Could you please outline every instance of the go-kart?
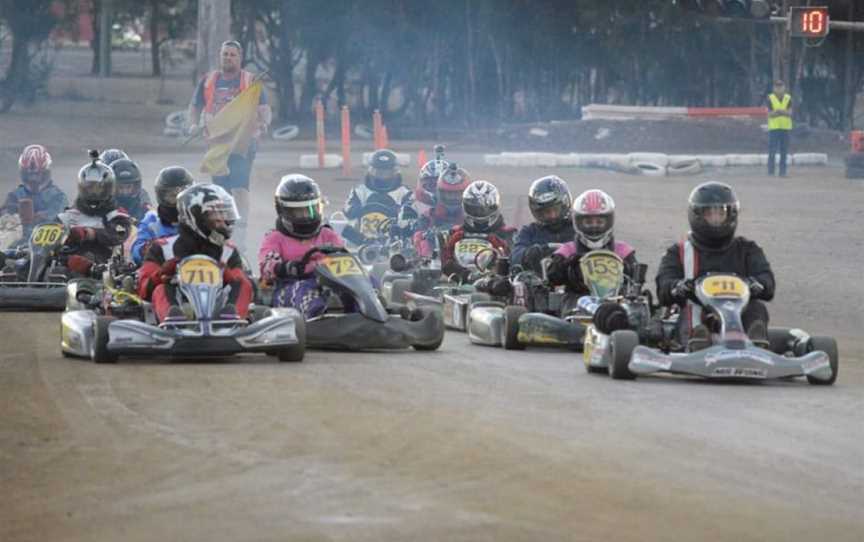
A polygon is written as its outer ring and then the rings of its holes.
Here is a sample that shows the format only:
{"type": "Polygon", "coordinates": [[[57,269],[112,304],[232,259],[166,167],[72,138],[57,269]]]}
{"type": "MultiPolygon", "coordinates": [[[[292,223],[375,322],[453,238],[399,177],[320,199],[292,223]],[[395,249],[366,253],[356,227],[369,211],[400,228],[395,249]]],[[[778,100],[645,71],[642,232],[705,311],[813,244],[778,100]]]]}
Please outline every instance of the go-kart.
{"type": "Polygon", "coordinates": [[[69,279],[69,272],[61,262],[61,251],[68,229],[60,222],[40,224],[33,227],[27,246],[5,250],[1,258],[5,263],[0,266],[0,309],[63,310],[66,300],[66,284],[69,279]]]}
{"type": "MultiPolygon", "coordinates": [[[[158,322],[150,303],[130,298],[131,292],[120,292],[107,283],[101,295],[110,296],[115,304],[95,301],[101,308],[72,309],[63,313],[62,320],[61,350],[64,355],[90,358],[97,363],[115,363],[120,356],[166,356],[178,358],[232,355],[242,353],[262,353],[277,356],[280,361],[302,361],[305,351],[305,321],[295,309],[272,309],[261,311],[250,308],[250,319],[219,319],[217,315],[228,299],[231,287],[223,285],[222,270],[216,260],[201,254],[181,259],[170,291],[174,291],[177,301],[187,314],[189,320],[158,322]],[[138,318],[118,319],[114,305],[130,300],[143,306],[138,318]]],[[[77,294],[72,294],[82,303],[90,301],[77,294]]],[[[127,318],[131,313],[122,313],[127,318]]]]}
{"type": "Polygon", "coordinates": [[[714,380],[755,380],[778,379],[805,376],[810,384],[834,384],[839,368],[837,342],[831,337],[811,337],[802,331],[777,328],[769,328],[767,348],[757,346],[746,334],[741,317],[742,312],[749,302],[750,290],[746,282],[733,274],[711,274],[697,279],[694,285],[697,302],[714,317],[720,330],[712,336],[711,347],[689,352],[686,347],[672,348],[677,342],[669,339],[682,316],[680,312],[674,317],[663,321],[664,339],[661,343],[662,348],[653,348],[639,344],[640,338],[634,330],[622,330],[613,332],[610,337],[610,375],[617,379],[631,379],[639,375],[664,372],[697,376],[714,380]]]}
{"type": "Polygon", "coordinates": [[[583,344],[583,361],[587,371],[593,373],[614,373],[615,367],[610,367],[611,355],[609,330],[613,327],[597,322],[599,308],[605,303],[615,303],[626,314],[627,328],[635,332],[641,341],[655,341],[663,334],[659,332],[659,321],[653,317],[655,310],[653,299],[649,291],[643,289],[648,264],[638,264],[633,277],[625,276],[623,260],[615,253],[607,250],[593,250],[580,259],[580,266],[584,280],[591,294],[577,300],[576,316],[585,328],[583,344]]]}
{"type": "Polygon", "coordinates": [[[444,327],[440,313],[426,308],[418,308],[414,310],[386,310],[367,273],[356,257],[345,249],[334,247],[317,247],[307,252],[299,264],[304,270],[307,263],[314,259],[317,263],[313,272],[328,301],[328,305],[323,315],[306,320],[306,344],[311,348],[347,350],[396,349],[412,347],[416,350],[436,350],[443,341],[444,327]]]}

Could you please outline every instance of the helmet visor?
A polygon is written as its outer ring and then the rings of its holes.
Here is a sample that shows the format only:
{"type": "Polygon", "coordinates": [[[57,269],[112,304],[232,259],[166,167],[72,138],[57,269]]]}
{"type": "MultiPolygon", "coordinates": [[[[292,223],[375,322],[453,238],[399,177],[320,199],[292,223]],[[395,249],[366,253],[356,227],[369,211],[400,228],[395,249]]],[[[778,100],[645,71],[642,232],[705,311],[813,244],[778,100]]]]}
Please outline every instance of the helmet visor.
{"type": "Polygon", "coordinates": [[[117,183],[116,194],[122,197],[131,197],[136,196],[140,191],[141,187],[141,183],[139,180],[138,182],[124,183],[117,183]]]}
{"type": "Polygon", "coordinates": [[[79,184],[79,194],[85,201],[92,202],[97,202],[109,199],[113,196],[114,183],[98,181],[86,181],[79,184]]]}
{"type": "Polygon", "coordinates": [[[319,199],[302,202],[298,201],[279,201],[280,211],[280,216],[293,224],[310,224],[321,220],[323,209],[323,202],[319,199]]]}
{"type": "Polygon", "coordinates": [[[461,207],[463,192],[460,190],[438,190],[438,200],[446,207],[450,208],[461,207]]]}
{"type": "Polygon", "coordinates": [[[226,201],[221,199],[207,202],[204,204],[202,210],[204,213],[209,225],[216,221],[228,224],[232,224],[241,218],[233,198],[226,201]]]}
{"type": "Polygon", "coordinates": [[[612,226],[612,218],[607,215],[585,215],[576,217],[576,226],[578,230],[590,239],[600,238],[610,230],[612,226]]]}
{"type": "Polygon", "coordinates": [[[21,181],[29,188],[38,190],[48,179],[50,174],[46,171],[26,170],[21,170],[21,181]]]}
{"type": "Polygon", "coordinates": [[[738,204],[721,204],[693,205],[693,212],[704,221],[709,227],[716,228],[725,226],[737,218],[738,208],[738,204]]]}
{"type": "Polygon", "coordinates": [[[161,189],[157,191],[157,199],[160,205],[172,207],[176,207],[177,199],[178,194],[187,187],[179,186],[176,187],[172,187],[161,189]]]}

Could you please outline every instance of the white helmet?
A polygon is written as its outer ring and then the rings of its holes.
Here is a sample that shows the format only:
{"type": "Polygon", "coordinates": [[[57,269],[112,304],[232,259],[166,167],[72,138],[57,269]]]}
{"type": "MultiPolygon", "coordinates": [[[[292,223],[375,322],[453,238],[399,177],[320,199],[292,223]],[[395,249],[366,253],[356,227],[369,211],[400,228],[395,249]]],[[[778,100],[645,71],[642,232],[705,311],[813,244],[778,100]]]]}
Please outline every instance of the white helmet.
{"type": "Polygon", "coordinates": [[[573,203],[573,223],[577,241],[581,243],[590,249],[599,249],[608,245],[613,238],[614,228],[615,202],[610,196],[602,190],[592,189],[581,193],[573,203]]]}
{"type": "Polygon", "coordinates": [[[488,231],[495,227],[501,216],[501,200],[499,191],[492,183],[482,180],[477,180],[468,185],[463,194],[462,201],[465,223],[470,229],[478,231],[488,231]]]}

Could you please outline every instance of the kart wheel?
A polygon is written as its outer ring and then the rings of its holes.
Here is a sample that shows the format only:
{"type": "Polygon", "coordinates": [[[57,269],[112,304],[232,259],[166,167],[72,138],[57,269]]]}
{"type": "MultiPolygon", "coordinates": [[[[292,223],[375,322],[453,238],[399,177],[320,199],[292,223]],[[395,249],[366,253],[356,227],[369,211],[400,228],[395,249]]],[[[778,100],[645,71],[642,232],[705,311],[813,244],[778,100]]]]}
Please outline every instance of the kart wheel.
{"type": "Polygon", "coordinates": [[[298,342],[294,345],[282,348],[277,353],[277,357],[280,362],[302,362],[305,355],[305,343],[306,339],[305,320],[301,317],[295,318],[295,332],[298,342]]]}
{"type": "Polygon", "coordinates": [[[819,380],[807,375],[808,382],[812,385],[833,385],[837,378],[839,369],[839,357],[837,344],[835,339],[831,337],[815,336],[810,338],[808,352],[817,351],[824,351],[829,357],[829,361],[832,372],[831,378],[827,381],[819,380]]]}
{"type": "Polygon", "coordinates": [[[599,367],[593,366],[589,364],[584,364],[587,372],[591,374],[608,374],[610,369],[606,367],[599,367]]]}
{"type": "Polygon", "coordinates": [[[508,350],[524,350],[526,345],[519,343],[518,336],[519,326],[518,321],[521,315],[527,312],[525,308],[521,306],[512,305],[505,308],[503,322],[503,347],[508,350]]]}
{"type": "Polygon", "coordinates": [[[437,319],[437,323],[433,322],[429,322],[429,324],[442,330],[439,337],[435,342],[427,344],[415,344],[411,346],[418,351],[433,351],[438,349],[443,342],[444,336],[444,327],[443,318],[440,311],[427,307],[419,307],[415,310],[423,316],[419,319],[421,320],[426,319],[428,315],[431,318],[437,319]]]}
{"type": "Polygon", "coordinates": [[[411,283],[411,279],[394,279],[391,284],[391,293],[389,301],[390,304],[404,304],[405,302],[404,296],[405,292],[410,290],[411,283]]]}
{"type": "Polygon", "coordinates": [[[118,358],[116,354],[110,352],[107,347],[109,340],[109,335],[108,330],[110,323],[115,319],[111,317],[99,316],[94,323],[94,335],[91,353],[91,359],[96,363],[116,363],[118,358]]]}
{"type": "Polygon", "coordinates": [[[638,334],[631,330],[619,330],[613,332],[610,338],[610,346],[611,362],[609,366],[609,374],[613,379],[628,380],[636,379],[636,375],[629,370],[629,363],[634,349],[639,343],[638,334]]]}

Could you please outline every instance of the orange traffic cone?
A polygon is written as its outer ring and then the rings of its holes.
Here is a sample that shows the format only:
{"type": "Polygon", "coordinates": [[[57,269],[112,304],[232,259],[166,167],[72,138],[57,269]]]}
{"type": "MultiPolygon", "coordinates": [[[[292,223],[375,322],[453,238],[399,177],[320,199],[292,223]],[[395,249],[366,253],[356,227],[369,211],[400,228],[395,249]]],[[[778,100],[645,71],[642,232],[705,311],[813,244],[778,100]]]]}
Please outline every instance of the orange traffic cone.
{"type": "Polygon", "coordinates": [[[421,148],[418,153],[417,156],[418,169],[420,169],[426,164],[427,160],[426,154],[424,149],[421,148]]]}

